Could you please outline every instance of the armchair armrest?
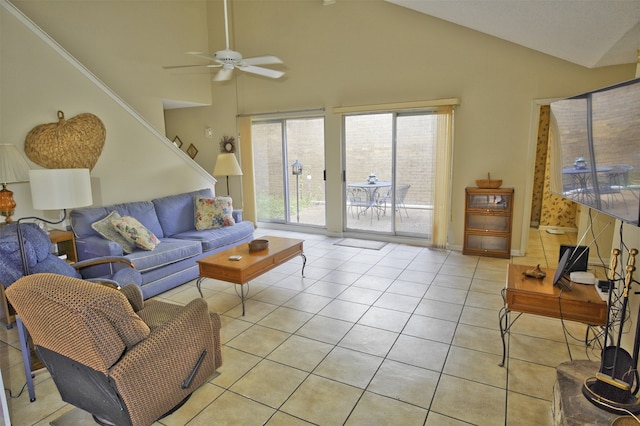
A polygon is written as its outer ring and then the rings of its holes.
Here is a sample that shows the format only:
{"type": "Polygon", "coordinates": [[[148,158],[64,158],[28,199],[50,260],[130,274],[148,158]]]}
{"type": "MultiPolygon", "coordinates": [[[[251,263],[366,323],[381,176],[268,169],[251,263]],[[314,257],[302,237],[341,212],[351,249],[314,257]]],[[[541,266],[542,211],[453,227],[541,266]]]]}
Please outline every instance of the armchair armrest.
{"type": "MultiPolygon", "coordinates": [[[[115,381],[118,391],[127,405],[139,405],[140,401],[162,401],[166,406],[173,407],[195,389],[208,380],[217,368],[215,357],[215,340],[219,341],[219,331],[215,335],[207,304],[203,299],[196,299],[183,307],[176,306],[177,314],[151,331],[151,335],[126,352],[120,360],[110,370],[111,376],[115,381]],[[207,351],[188,388],[183,389],[182,385],[194,370],[204,350],[207,351]],[[139,381],[144,376],[147,380],[139,381]]],[[[150,309],[160,313],[162,306],[147,302],[143,310],[150,309]]],[[[150,423],[164,412],[148,413],[149,417],[144,423],[150,423]]],[[[166,302],[154,302],[162,305],[166,302]]]]}
{"type": "Polygon", "coordinates": [[[123,286],[129,284],[133,284],[142,285],[142,275],[135,267],[135,266],[128,258],[120,256],[109,256],[84,260],[71,265],[86,279],[96,281],[102,281],[114,283],[123,286]],[[100,269],[92,268],[99,265],[106,265],[105,268],[100,269]],[[83,274],[82,270],[86,268],[91,268],[93,269],[87,269],[83,274]]]}
{"type": "Polygon", "coordinates": [[[77,271],[83,268],[88,267],[99,265],[108,264],[120,263],[124,264],[128,267],[135,269],[135,265],[127,258],[122,256],[110,256],[106,257],[102,257],[84,260],[77,262],[72,265],[77,271]]]}

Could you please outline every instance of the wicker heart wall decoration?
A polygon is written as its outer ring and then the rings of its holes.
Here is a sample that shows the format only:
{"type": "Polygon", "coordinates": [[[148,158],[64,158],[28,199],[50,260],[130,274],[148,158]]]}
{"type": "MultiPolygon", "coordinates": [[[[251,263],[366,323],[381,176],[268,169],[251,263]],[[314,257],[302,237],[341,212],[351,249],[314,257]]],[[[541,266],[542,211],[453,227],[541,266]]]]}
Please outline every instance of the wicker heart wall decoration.
{"type": "Polygon", "coordinates": [[[35,163],[46,168],[87,168],[92,170],[97,162],[103,148],[106,136],[106,130],[101,120],[95,115],[88,113],[82,113],[66,121],[62,111],[57,111],[58,122],[38,125],[27,134],[24,147],[26,155],[35,163]]]}

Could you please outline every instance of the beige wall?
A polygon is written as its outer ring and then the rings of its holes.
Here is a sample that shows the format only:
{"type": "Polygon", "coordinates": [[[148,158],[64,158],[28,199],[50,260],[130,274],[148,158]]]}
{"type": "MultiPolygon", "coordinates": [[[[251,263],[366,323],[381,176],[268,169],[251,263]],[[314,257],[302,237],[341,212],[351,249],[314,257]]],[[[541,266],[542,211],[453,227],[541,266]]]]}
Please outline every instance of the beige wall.
{"type": "MultiPolygon", "coordinates": [[[[212,186],[214,180],[198,166],[194,167],[167,141],[149,125],[135,120],[123,105],[100,90],[98,86],[68,62],[6,10],[0,7],[0,38],[2,45],[2,58],[0,65],[0,141],[23,147],[26,134],[35,126],[39,124],[57,121],[56,110],[63,110],[67,119],[84,112],[91,112],[103,121],[107,133],[105,146],[97,163],[91,173],[94,206],[144,199],[212,186]]],[[[43,212],[32,212],[28,183],[10,185],[18,205],[15,218],[43,212]]],[[[41,168],[32,163],[32,168],[41,168]]]]}
{"type": "Polygon", "coordinates": [[[48,30],[70,51],[77,50],[98,74],[132,104],[141,104],[145,115],[156,121],[158,111],[147,112],[153,98],[167,97],[200,103],[209,94],[214,106],[165,113],[168,137],[178,134],[185,143],[194,143],[200,151],[196,160],[208,171],[213,165],[219,137],[236,129],[235,115],[326,107],[327,225],[330,232],[342,231],[341,144],[340,117],[329,113],[334,106],[458,97],[463,102],[456,112],[450,244],[454,248],[462,245],[464,188],[488,173],[503,180],[505,187],[515,187],[515,211],[513,247],[520,247],[522,226],[528,226],[526,189],[533,169],[531,126],[536,126],[531,111],[536,100],[564,97],[634,77],[635,65],[588,69],[379,0],[341,1],[325,7],[320,0],[232,0],[232,46],[246,57],[271,53],[283,58],[287,75],[278,81],[239,74],[230,82],[212,84],[207,95],[193,89],[194,80],[204,76],[198,71],[169,72],[169,78],[157,70],[163,65],[186,62],[181,52],[200,49],[219,50],[225,46],[221,0],[202,2],[181,1],[122,2],[31,1],[16,3],[48,30]],[[154,15],[153,10],[183,12],[186,4],[194,8],[171,19],[154,15]],[[203,123],[211,123],[215,133],[213,142],[204,138],[203,123]],[[202,25],[208,25],[208,38],[202,30],[202,25]]]}

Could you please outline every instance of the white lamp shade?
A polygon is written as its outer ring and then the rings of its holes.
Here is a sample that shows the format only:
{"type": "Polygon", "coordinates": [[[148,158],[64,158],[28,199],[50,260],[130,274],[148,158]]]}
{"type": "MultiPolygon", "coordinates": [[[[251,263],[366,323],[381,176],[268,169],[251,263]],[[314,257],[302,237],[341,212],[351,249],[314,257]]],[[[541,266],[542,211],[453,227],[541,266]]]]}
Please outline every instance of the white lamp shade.
{"type": "Polygon", "coordinates": [[[16,146],[11,144],[0,144],[0,183],[7,184],[5,183],[25,182],[29,180],[29,171],[30,167],[16,146]]]}
{"type": "Polygon", "coordinates": [[[217,158],[213,173],[214,176],[239,176],[243,174],[239,164],[234,154],[232,153],[220,153],[217,158]]]}
{"type": "Polygon", "coordinates": [[[92,204],[92,196],[89,169],[38,169],[29,171],[29,176],[32,198],[33,208],[39,210],[60,210],[87,206],[92,204]]]}

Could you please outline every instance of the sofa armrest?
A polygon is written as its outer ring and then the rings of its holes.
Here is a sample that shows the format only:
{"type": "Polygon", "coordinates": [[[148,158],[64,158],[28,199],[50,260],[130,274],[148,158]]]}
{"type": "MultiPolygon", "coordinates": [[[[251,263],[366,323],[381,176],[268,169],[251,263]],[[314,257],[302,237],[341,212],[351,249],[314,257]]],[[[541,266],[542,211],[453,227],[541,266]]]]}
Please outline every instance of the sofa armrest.
{"type": "Polygon", "coordinates": [[[121,245],[113,241],[97,236],[90,236],[82,238],[76,238],[76,247],[79,261],[100,257],[104,257],[123,256],[124,252],[121,245]]]}
{"type": "Polygon", "coordinates": [[[233,210],[232,215],[236,224],[237,223],[244,221],[243,220],[242,210],[233,210]]]}

